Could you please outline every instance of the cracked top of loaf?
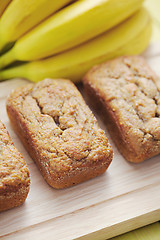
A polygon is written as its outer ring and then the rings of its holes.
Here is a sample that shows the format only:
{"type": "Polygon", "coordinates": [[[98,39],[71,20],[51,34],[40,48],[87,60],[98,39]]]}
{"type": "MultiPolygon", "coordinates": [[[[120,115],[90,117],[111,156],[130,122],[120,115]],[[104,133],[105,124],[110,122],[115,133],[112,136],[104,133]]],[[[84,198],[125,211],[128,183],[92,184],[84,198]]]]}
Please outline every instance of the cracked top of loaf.
{"type": "Polygon", "coordinates": [[[126,146],[134,151],[141,159],[141,153],[145,157],[160,153],[160,79],[151,69],[143,58],[139,56],[132,56],[128,57],[121,57],[96,66],[88,72],[84,79],[84,84],[89,86],[89,88],[93,90],[95,94],[100,100],[113,117],[113,121],[116,122],[122,138],[126,142],[126,146]]]}
{"type": "Polygon", "coordinates": [[[10,96],[7,103],[7,107],[13,109],[19,122],[23,127],[22,131],[26,134],[30,140],[30,144],[35,150],[34,158],[38,158],[41,166],[43,165],[50,175],[53,173],[55,177],[65,173],[66,174],[77,169],[83,168],[91,166],[96,166],[100,164],[107,164],[109,157],[111,160],[112,150],[103,130],[100,129],[95,118],[90,110],[85,103],[81,95],[72,82],[68,80],[64,80],[60,79],[56,80],[47,79],[36,84],[30,84],[14,91],[10,96]]]}
{"type": "Polygon", "coordinates": [[[6,194],[11,192],[15,192],[21,188],[22,187],[28,187],[30,183],[29,173],[28,168],[23,158],[13,144],[12,140],[11,140],[7,131],[2,122],[0,120],[0,194],[6,194]]]}

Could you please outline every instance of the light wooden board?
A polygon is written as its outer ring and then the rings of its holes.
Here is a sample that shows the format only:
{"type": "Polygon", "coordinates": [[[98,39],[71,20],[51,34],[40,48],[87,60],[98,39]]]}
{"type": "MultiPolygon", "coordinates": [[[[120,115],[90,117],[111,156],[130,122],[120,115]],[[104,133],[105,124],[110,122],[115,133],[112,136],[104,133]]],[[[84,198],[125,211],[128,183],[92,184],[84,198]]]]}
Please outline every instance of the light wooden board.
{"type": "MultiPolygon", "coordinates": [[[[23,155],[28,164],[31,174],[31,187],[29,195],[25,203],[19,207],[0,214],[0,233],[1,239],[6,239],[10,240],[15,239],[35,239],[62,239],[67,240],[79,238],[82,239],[106,239],[148,224],[160,220],[160,155],[139,164],[132,164],[126,161],[120,154],[109,136],[105,127],[101,121],[97,116],[100,125],[106,132],[114,151],[114,158],[112,163],[107,172],[101,176],[94,179],[65,190],[55,190],[47,185],[34,163],[25,150],[22,144],[11,127],[6,113],[5,106],[6,97],[10,91],[18,86],[26,84],[26,80],[20,80],[16,79],[0,83],[0,118],[5,124],[16,146],[23,155]]],[[[144,54],[150,64],[156,72],[160,75],[160,41],[150,47],[144,54]]]]}

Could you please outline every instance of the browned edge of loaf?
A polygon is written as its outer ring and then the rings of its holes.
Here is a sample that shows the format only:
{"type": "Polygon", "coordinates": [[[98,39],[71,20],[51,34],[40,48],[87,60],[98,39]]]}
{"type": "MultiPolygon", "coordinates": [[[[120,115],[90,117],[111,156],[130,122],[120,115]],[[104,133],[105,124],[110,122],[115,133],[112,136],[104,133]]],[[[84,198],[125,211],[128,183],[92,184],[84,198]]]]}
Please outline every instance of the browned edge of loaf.
{"type": "Polygon", "coordinates": [[[25,201],[28,195],[29,191],[29,186],[25,187],[26,186],[22,187],[16,191],[14,192],[6,192],[6,194],[0,195],[0,212],[11,209],[12,208],[17,207],[23,204],[25,201]]]}
{"type": "MultiPolygon", "coordinates": [[[[2,212],[8,210],[12,208],[17,207],[24,203],[28,195],[30,187],[30,176],[28,176],[28,177],[25,183],[23,184],[24,183],[17,185],[17,184],[13,187],[9,187],[11,186],[7,185],[6,189],[1,189],[2,191],[0,194],[0,212],[2,212]]],[[[7,130],[6,130],[11,144],[14,148],[18,155],[22,158],[23,158],[22,156],[15,147],[11,139],[7,130]]],[[[15,181],[12,179],[11,177],[11,181],[15,181]]],[[[4,129],[5,127],[3,123],[4,129]]],[[[24,164],[26,164],[25,162],[24,160],[24,164]]],[[[29,174],[29,170],[28,173],[29,174]]],[[[28,168],[27,169],[28,171],[28,168]]]]}
{"type": "MultiPolygon", "coordinates": [[[[79,168],[78,168],[66,175],[66,171],[62,176],[56,177],[54,179],[54,176],[49,174],[47,166],[46,167],[44,162],[43,164],[43,159],[41,159],[33,145],[31,144],[32,142],[31,136],[28,132],[28,130],[26,126],[21,119],[20,115],[18,113],[14,107],[10,103],[9,105],[8,100],[6,105],[8,116],[15,131],[20,138],[25,147],[30,155],[36,163],[44,178],[48,184],[52,187],[56,189],[61,189],[69,187],[75,185],[93,178],[102,174],[106,171],[110,164],[112,160],[113,156],[113,152],[110,146],[110,154],[108,158],[104,160],[104,162],[99,163],[99,161],[96,165],[79,168]]],[[[69,81],[71,80],[66,80],[69,81]]]]}
{"type": "MultiPolygon", "coordinates": [[[[88,77],[92,71],[96,70],[102,64],[95,66],[84,76],[83,81],[85,96],[89,105],[94,109],[95,109],[102,119],[107,128],[108,131],[116,145],[119,151],[124,157],[124,158],[130,162],[135,163],[139,163],[156,155],[159,154],[159,149],[156,151],[150,151],[150,149],[143,149],[143,153],[142,151],[141,154],[137,154],[135,149],[125,137],[123,133],[123,125],[120,125],[119,120],[116,116],[115,113],[106,100],[105,102],[103,98],[88,80],[88,77]]],[[[122,58],[129,57],[127,56],[122,56],[124,57],[119,57],[122,58]]],[[[153,71],[150,68],[151,72],[153,71]]],[[[140,56],[135,56],[138,57],[140,56]]],[[[114,60],[109,60],[112,61],[114,60]]]]}

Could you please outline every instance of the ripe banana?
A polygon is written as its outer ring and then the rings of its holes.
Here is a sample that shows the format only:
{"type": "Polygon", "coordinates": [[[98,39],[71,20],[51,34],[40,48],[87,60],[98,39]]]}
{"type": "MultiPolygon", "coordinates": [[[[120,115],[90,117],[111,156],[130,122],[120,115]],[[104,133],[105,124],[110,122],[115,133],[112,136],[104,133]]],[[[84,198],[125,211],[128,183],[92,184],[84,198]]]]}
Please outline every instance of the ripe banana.
{"type": "Polygon", "coordinates": [[[0,58],[0,68],[2,68],[16,60],[24,61],[28,61],[37,60],[44,58],[71,48],[80,44],[102,33],[116,25],[131,15],[141,7],[143,0],[80,0],[63,9],[32,30],[18,41],[16,43],[12,49],[0,58]]]}
{"type": "MultiPolygon", "coordinates": [[[[1,19],[0,20],[0,50],[7,44],[15,41],[18,39],[28,31],[47,17],[56,11],[70,2],[74,1],[72,0],[62,0],[58,1],[52,0],[14,0],[9,6],[4,13],[1,19]]],[[[0,3],[5,1],[10,2],[7,0],[0,0],[0,3]]]]}
{"type": "Polygon", "coordinates": [[[12,0],[0,0],[0,18],[1,16],[11,1],[12,0]]]}
{"type": "Polygon", "coordinates": [[[101,63],[109,59],[122,55],[135,55],[141,53],[148,46],[151,35],[152,25],[151,19],[149,14],[146,9],[143,8],[140,10],[127,20],[111,30],[86,43],[75,48],[58,55],[39,61],[32,62],[1,71],[0,74],[0,79],[2,80],[17,77],[21,77],[26,78],[32,81],[36,82],[48,77],[53,78],[68,78],[77,83],[83,76],[93,65],[101,63]]]}

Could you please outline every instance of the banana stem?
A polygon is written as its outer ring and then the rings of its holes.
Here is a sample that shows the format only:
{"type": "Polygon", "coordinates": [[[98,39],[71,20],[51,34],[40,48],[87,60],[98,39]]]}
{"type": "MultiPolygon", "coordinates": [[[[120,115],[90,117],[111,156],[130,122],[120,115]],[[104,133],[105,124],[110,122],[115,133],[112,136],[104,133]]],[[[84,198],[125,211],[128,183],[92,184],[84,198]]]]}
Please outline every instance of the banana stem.
{"type": "Polygon", "coordinates": [[[7,66],[15,61],[16,61],[14,54],[14,52],[11,48],[11,50],[7,52],[0,57],[0,69],[1,69],[7,66]]]}

